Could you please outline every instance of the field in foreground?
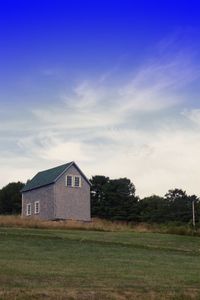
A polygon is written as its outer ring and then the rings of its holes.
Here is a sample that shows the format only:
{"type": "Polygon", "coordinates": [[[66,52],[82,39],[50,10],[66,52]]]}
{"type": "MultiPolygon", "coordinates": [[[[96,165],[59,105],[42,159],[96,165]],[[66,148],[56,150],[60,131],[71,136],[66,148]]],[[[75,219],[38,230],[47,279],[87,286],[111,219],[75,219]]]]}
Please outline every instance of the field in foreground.
{"type": "Polygon", "coordinates": [[[200,238],[196,237],[153,233],[140,233],[129,231],[108,232],[79,230],[73,230],[17,228],[2,228],[0,230],[0,299],[86,299],[148,299],[200,299],[200,238]]]}

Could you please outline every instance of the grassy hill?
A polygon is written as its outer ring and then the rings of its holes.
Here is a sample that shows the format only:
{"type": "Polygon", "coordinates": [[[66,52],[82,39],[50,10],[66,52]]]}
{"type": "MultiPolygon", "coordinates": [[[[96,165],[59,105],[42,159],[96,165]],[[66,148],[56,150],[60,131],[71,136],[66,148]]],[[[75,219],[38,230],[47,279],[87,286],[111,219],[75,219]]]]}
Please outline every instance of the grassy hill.
{"type": "Polygon", "coordinates": [[[200,299],[200,238],[196,237],[154,233],[140,233],[129,230],[108,232],[87,230],[74,230],[18,228],[12,228],[0,227],[0,299],[103,299],[200,299]]]}

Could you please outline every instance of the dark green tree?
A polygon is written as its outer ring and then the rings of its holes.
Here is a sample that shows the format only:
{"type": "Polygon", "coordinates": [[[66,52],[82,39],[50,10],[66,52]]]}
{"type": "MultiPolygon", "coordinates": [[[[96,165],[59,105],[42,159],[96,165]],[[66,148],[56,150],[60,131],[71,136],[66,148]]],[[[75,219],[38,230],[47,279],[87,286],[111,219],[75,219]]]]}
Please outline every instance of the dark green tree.
{"type": "Polygon", "coordinates": [[[168,205],[166,200],[162,197],[155,195],[151,195],[153,196],[143,198],[143,199],[139,201],[139,220],[143,222],[152,222],[161,223],[165,221],[166,213],[167,208],[168,210],[168,205]]]}
{"type": "MultiPolygon", "coordinates": [[[[196,207],[198,207],[199,198],[196,195],[188,196],[186,192],[180,189],[175,189],[169,190],[167,194],[166,193],[165,198],[168,203],[168,210],[166,213],[166,218],[168,221],[185,222],[190,222],[192,219],[192,202],[194,201],[196,207]]],[[[198,214],[198,210],[196,210],[196,215],[197,219],[199,218],[198,214]]]]}
{"type": "Polygon", "coordinates": [[[138,199],[135,195],[135,187],[128,178],[121,178],[119,179],[110,180],[104,187],[105,199],[105,206],[104,217],[113,220],[123,220],[128,221],[135,220],[136,214],[136,206],[138,199]]]}
{"type": "Polygon", "coordinates": [[[195,211],[196,221],[198,222],[200,214],[200,207],[199,200],[196,195],[189,196],[185,191],[175,188],[177,189],[172,189],[168,191],[164,197],[160,197],[155,195],[145,198],[139,201],[139,220],[143,222],[165,223],[170,222],[187,223],[192,221],[192,203],[194,200],[195,206],[195,211]]]}
{"type": "Polygon", "coordinates": [[[91,191],[92,209],[92,215],[103,218],[114,220],[124,220],[129,221],[135,219],[136,215],[137,203],[138,199],[135,195],[135,187],[128,178],[112,179],[112,180],[107,177],[101,176],[94,176],[91,181],[92,185],[91,191]]]}
{"type": "Polygon", "coordinates": [[[106,177],[102,175],[96,175],[95,177],[94,175],[90,181],[92,185],[91,188],[91,212],[93,217],[103,217],[104,203],[105,197],[104,188],[105,184],[109,182],[109,177],[106,177]]]}
{"type": "Polygon", "coordinates": [[[14,182],[12,183],[10,183],[4,187],[0,190],[0,213],[3,214],[19,214],[21,211],[21,194],[20,192],[24,185],[23,183],[19,182],[16,183],[14,182]]]}

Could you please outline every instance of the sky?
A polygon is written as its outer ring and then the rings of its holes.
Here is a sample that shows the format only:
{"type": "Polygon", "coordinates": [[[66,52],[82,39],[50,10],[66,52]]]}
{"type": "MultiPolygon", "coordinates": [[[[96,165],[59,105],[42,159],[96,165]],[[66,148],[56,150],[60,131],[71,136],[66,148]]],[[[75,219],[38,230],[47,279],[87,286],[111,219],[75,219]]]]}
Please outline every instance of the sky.
{"type": "Polygon", "coordinates": [[[38,172],[74,160],[87,176],[104,175],[113,178],[128,177],[135,184],[136,194],[142,197],[154,194],[163,195],[170,189],[179,188],[186,190],[188,194],[200,195],[200,5],[199,1],[169,0],[164,1],[122,0],[93,0],[15,1],[5,0],[0,2],[0,188],[11,182],[21,181],[25,182],[38,172]]]}

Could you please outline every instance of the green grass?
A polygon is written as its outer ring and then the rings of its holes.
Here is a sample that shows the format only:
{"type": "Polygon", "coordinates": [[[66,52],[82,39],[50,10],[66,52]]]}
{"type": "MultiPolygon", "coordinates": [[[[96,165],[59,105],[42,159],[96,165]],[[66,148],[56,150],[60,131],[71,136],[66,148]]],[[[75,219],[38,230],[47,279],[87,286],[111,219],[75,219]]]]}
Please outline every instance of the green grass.
{"type": "Polygon", "coordinates": [[[196,237],[153,233],[119,232],[105,232],[76,230],[0,228],[0,299],[130,299],[200,299],[200,238],[196,237]]]}

